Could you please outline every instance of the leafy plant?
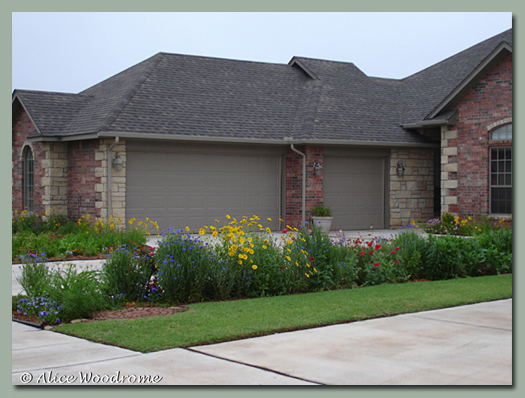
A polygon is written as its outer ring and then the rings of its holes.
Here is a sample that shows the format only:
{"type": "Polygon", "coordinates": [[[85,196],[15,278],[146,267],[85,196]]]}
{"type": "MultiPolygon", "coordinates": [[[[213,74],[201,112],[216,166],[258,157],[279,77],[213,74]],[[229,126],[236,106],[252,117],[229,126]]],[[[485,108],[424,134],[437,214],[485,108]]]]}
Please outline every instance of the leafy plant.
{"type": "Polygon", "coordinates": [[[322,205],[315,205],[312,211],[312,215],[315,217],[332,217],[332,210],[328,207],[326,207],[322,205]]]}
{"type": "Polygon", "coordinates": [[[151,261],[146,261],[141,257],[140,253],[137,249],[129,248],[125,245],[116,249],[108,255],[105,263],[102,268],[101,280],[104,284],[103,289],[106,295],[110,297],[117,297],[123,295],[127,301],[135,301],[142,300],[148,294],[148,290],[151,279],[155,271],[151,261]]]}

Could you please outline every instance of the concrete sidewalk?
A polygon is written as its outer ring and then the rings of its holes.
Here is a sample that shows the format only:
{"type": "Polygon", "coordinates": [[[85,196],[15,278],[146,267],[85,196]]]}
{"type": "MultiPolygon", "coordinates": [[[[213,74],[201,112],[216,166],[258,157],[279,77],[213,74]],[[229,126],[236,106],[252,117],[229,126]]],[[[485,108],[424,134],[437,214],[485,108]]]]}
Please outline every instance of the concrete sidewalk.
{"type": "Polygon", "coordinates": [[[135,384],[192,385],[313,385],[317,384],[338,385],[512,385],[512,300],[497,301],[318,328],[186,349],[176,349],[144,354],[91,342],[50,331],[45,331],[12,322],[12,381],[13,385],[74,384],[135,384]]]}

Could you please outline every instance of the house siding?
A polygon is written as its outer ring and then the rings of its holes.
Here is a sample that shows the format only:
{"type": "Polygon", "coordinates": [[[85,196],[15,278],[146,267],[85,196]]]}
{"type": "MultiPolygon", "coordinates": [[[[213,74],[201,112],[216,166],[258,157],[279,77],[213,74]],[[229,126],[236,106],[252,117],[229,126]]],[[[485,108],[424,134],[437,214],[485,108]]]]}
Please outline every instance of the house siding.
{"type": "Polygon", "coordinates": [[[512,121],[512,54],[508,54],[465,95],[455,106],[458,116],[456,125],[442,127],[441,164],[441,213],[449,212],[463,217],[485,215],[489,214],[489,148],[496,146],[511,146],[513,141],[490,141],[490,132],[495,125],[512,121]]]}

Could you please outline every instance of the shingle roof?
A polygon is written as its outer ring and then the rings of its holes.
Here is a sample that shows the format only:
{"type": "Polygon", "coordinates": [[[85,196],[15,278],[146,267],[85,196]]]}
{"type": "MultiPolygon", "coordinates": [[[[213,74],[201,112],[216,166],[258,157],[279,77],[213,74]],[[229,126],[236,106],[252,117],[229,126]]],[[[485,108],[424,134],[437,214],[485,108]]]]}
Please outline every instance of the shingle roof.
{"type": "Polygon", "coordinates": [[[16,90],[13,94],[24,106],[37,126],[38,132],[44,137],[81,137],[86,134],[109,133],[130,135],[221,139],[282,141],[286,137],[311,142],[348,142],[406,144],[428,143],[426,138],[400,126],[423,120],[503,41],[512,45],[512,29],[483,42],[420,72],[401,80],[368,77],[353,64],[307,58],[296,57],[288,64],[275,64],[160,53],[78,94],[71,94],[16,90]]]}

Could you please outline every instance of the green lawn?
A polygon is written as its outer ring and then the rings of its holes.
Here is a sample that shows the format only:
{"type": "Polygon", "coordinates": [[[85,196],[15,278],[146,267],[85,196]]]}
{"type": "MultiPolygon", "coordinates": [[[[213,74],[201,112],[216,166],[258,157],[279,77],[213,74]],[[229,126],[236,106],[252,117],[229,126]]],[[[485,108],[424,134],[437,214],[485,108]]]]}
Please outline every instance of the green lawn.
{"type": "Polygon", "coordinates": [[[144,318],[133,320],[115,320],[61,325],[54,330],[97,342],[118,346],[141,352],[150,352],[179,347],[184,347],[215,343],[274,333],[356,321],[367,319],[502,299],[512,298],[512,275],[507,275],[457,279],[431,282],[413,282],[401,284],[390,284],[361,288],[295,295],[231,301],[191,304],[188,311],[169,316],[144,318]]]}

